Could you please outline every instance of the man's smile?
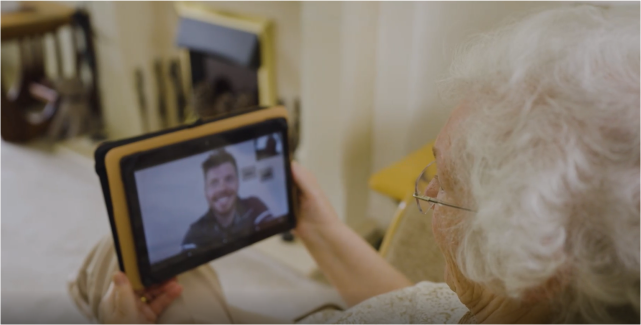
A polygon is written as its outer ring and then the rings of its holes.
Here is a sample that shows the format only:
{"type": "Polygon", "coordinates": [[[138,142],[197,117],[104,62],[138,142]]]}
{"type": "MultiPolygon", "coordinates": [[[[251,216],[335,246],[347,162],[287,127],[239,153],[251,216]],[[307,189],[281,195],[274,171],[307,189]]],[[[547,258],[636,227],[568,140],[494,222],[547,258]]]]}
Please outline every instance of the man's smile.
{"type": "Polygon", "coordinates": [[[221,195],[214,199],[214,204],[219,205],[226,205],[232,202],[230,201],[233,200],[234,195],[230,194],[225,194],[227,195],[221,195]]]}

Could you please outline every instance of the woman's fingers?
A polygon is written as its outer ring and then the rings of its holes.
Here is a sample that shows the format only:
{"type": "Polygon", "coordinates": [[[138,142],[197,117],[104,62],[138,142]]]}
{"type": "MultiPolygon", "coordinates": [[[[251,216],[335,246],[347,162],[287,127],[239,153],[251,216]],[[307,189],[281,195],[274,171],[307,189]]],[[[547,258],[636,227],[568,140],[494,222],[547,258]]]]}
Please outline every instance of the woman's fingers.
{"type": "Polygon", "coordinates": [[[114,289],[114,301],[116,312],[125,315],[130,315],[136,313],[136,305],[137,299],[133,289],[126,275],[122,272],[118,271],[113,277],[114,289]]]}
{"type": "Polygon", "coordinates": [[[182,290],[182,286],[175,282],[171,282],[164,286],[165,290],[159,294],[151,301],[147,305],[154,314],[158,315],[162,312],[181,294],[182,290]]]}
{"type": "Polygon", "coordinates": [[[291,165],[292,165],[292,172],[294,180],[302,192],[303,195],[309,195],[314,192],[314,186],[317,186],[313,175],[307,170],[295,161],[293,161],[291,165]]]}
{"type": "Polygon", "coordinates": [[[156,321],[158,318],[158,314],[155,314],[151,308],[145,304],[141,302],[140,305],[140,310],[147,321],[148,323],[152,324],[156,323],[156,321]]]}
{"type": "Polygon", "coordinates": [[[167,287],[173,283],[177,283],[176,277],[171,279],[163,283],[146,289],[139,294],[143,296],[148,300],[152,300],[167,290],[167,287]]]}
{"type": "Polygon", "coordinates": [[[100,306],[100,321],[106,323],[126,323],[155,322],[159,314],[163,312],[182,292],[182,287],[173,279],[156,287],[141,291],[137,293],[132,288],[131,284],[125,274],[121,272],[115,272],[112,283],[100,306]],[[141,296],[146,297],[149,303],[144,303],[141,299],[141,296]]]}
{"type": "Polygon", "coordinates": [[[138,301],[138,308],[141,312],[142,313],[142,317],[149,323],[155,323],[158,317],[159,316],[155,313],[153,311],[149,306],[141,301],[138,301]]]}
{"type": "Polygon", "coordinates": [[[147,303],[139,302],[139,306],[145,318],[150,322],[155,322],[159,314],[165,310],[180,294],[182,287],[177,282],[176,278],[173,278],[163,283],[149,288],[147,288],[139,294],[147,299],[147,303]]]}

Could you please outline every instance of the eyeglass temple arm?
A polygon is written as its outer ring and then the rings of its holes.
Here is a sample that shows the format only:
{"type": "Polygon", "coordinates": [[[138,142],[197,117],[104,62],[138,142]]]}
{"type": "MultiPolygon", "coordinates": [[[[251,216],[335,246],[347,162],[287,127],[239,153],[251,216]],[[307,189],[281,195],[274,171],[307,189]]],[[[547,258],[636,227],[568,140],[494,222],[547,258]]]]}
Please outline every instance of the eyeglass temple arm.
{"type": "Polygon", "coordinates": [[[459,209],[471,212],[476,212],[473,210],[469,209],[454,205],[453,205],[446,203],[440,201],[429,197],[423,196],[417,194],[413,194],[413,197],[421,200],[437,204],[450,207],[459,209]]]}

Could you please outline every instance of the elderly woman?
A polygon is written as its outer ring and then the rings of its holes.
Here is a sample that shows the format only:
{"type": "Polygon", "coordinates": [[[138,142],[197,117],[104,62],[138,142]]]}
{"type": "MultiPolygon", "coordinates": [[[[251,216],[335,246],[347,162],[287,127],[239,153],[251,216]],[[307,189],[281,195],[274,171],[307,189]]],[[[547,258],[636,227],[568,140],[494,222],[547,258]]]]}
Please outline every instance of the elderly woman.
{"type": "MultiPolygon", "coordinates": [[[[317,263],[351,308],[324,318],[313,314],[307,321],[399,323],[427,322],[530,323],[563,322],[595,322],[600,323],[639,322],[639,213],[640,118],[639,99],[639,19],[610,18],[604,11],[590,7],[575,7],[541,12],[490,34],[479,36],[455,62],[447,88],[459,96],[457,106],[434,144],[434,157],[438,172],[433,178],[420,175],[415,196],[421,209],[433,209],[433,233],[446,261],[446,284],[423,282],[415,285],[386,262],[338,218],[311,174],[298,164],[293,165],[294,178],[301,190],[301,216],[296,231],[317,263]]],[[[226,305],[213,271],[201,268],[191,271],[192,276],[143,293],[149,301],[142,304],[121,272],[114,276],[115,284],[94,306],[102,322],[184,321],[169,315],[191,313],[191,321],[226,322],[266,322],[266,318],[256,318],[226,305]],[[194,290],[210,291],[206,299],[185,300],[194,290]]]]}

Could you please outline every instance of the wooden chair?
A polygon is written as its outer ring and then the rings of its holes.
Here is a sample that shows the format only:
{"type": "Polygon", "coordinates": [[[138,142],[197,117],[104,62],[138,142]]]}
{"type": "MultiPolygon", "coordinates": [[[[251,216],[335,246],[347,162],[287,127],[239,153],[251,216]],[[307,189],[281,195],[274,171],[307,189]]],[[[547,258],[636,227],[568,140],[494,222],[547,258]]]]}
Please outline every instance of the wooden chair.
{"type": "Polygon", "coordinates": [[[1,18],[1,42],[15,41],[19,43],[21,67],[16,81],[11,87],[1,86],[2,107],[2,138],[7,141],[22,142],[47,134],[54,139],[62,134],[60,128],[49,129],[50,124],[65,125],[73,132],[80,131],[83,124],[92,123],[91,127],[97,127],[93,121],[100,120],[100,105],[97,89],[97,74],[94,49],[88,15],[82,11],[78,11],[73,8],[53,2],[23,2],[17,11],[3,12],[1,18]],[[84,38],[82,48],[77,45],[76,32],[72,37],[76,74],[72,82],[62,79],[62,55],[56,33],[63,25],[81,30],[84,38]],[[44,36],[48,34],[54,34],[58,81],[46,78],[44,60],[44,36]],[[66,86],[70,84],[79,84],[79,73],[81,64],[88,64],[92,78],[90,87],[70,90],[66,86]],[[88,93],[83,98],[86,104],[78,104],[77,95],[79,91],[88,93]],[[66,113],[58,113],[60,105],[75,109],[65,109],[66,113]],[[79,108],[83,110],[82,114],[73,115],[79,108]],[[86,120],[84,116],[91,116],[94,120],[86,120]]]}
{"type": "MultiPolygon", "coordinates": [[[[45,132],[54,116],[49,110],[47,115],[28,114],[27,108],[40,104],[39,99],[30,92],[31,84],[51,88],[45,77],[42,35],[52,32],[62,26],[70,23],[74,9],[52,3],[33,3],[29,6],[21,8],[14,12],[2,13],[1,26],[2,41],[18,41],[21,60],[20,72],[14,85],[7,90],[4,84],[1,91],[2,101],[2,138],[7,141],[20,142],[27,141],[45,132]]],[[[45,102],[45,107],[55,107],[56,95],[52,102],[45,102]]],[[[61,70],[61,58],[58,58],[58,66],[61,70]]],[[[59,51],[58,41],[56,46],[58,57],[59,51]]]]}

